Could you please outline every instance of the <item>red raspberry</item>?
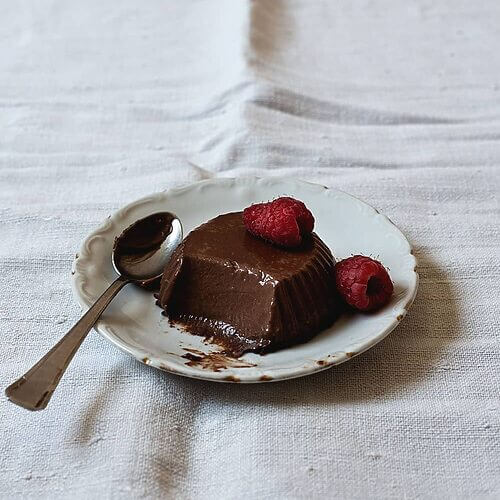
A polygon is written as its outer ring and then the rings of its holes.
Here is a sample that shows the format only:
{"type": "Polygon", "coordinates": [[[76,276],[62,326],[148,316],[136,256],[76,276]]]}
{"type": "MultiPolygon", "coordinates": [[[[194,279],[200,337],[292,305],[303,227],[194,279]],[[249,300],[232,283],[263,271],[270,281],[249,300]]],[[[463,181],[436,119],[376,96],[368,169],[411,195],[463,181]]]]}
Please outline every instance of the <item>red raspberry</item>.
{"type": "Polygon", "coordinates": [[[380,262],[365,256],[360,255],[356,255],[336,263],[335,274],[337,290],[346,302],[353,307],[363,312],[373,311],[385,305],[389,300],[393,292],[393,284],[388,273],[384,267],[380,262]]]}
{"type": "Polygon", "coordinates": [[[278,245],[286,247],[294,247],[301,244],[303,236],[312,232],[314,225],[314,218],[311,213],[301,201],[288,197],[282,197],[270,202],[251,205],[244,210],[243,215],[243,221],[248,231],[255,235],[278,245]]]}

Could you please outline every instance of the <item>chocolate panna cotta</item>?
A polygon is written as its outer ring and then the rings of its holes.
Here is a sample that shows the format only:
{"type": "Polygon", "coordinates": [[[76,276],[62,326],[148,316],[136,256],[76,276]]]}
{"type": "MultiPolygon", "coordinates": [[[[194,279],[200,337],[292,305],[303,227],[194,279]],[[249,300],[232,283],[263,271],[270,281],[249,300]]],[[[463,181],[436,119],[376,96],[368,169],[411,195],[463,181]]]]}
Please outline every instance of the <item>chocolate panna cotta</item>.
{"type": "Polygon", "coordinates": [[[167,317],[191,333],[203,336],[224,348],[227,353],[237,357],[248,351],[269,352],[306,341],[333,323],[343,310],[336,291],[333,275],[335,261],[329,249],[315,233],[305,235],[299,247],[285,249],[271,244],[249,233],[244,226],[241,211],[221,215],[194,229],[177,248],[164,271],[157,303],[165,310],[167,317]]]}

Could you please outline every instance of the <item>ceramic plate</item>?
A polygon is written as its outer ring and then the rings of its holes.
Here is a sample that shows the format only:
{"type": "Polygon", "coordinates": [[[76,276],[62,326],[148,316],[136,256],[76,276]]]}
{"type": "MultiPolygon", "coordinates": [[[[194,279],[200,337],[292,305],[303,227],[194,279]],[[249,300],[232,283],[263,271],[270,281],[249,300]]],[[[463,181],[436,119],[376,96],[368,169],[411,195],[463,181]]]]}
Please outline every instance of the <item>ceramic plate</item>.
{"type": "Polygon", "coordinates": [[[165,371],[194,378],[232,382],[258,382],[282,380],[310,374],[344,362],[370,348],[391,332],[404,317],[415,296],[418,284],[418,276],[415,270],[416,262],[407,239],[389,219],[365,203],[341,191],[297,180],[281,178],[241,178],[237,179],[214,179],[155,194],[131,203],[111,216],[85,240],[73,264],[73,288],[76,298],[83,308],[87,309],[116,277],[111,262],[111,252],[114,238],[136,220],[152,213],[165,210],[175,213],[182,221],[185,235],[200,224],[222,213],[241,210],[252,203],[266,201],[284,195],[295,197],[305,202],[314,215],[316,222],[315,230],[330,248],[338,260],[358,253],[379,258],[389,270],[395,287],[392,299],[386,307],[372,315],[355,314],[343,317],[306,343],[265,355],[250,353],[237,360],[218,354],[218,346],[204,343],[203,339],[172,327],[156,305],[152,294],[133,285],[126,286],[113,301],[96,325],[96,330],[116,346],[146,364],[165,371]]]}

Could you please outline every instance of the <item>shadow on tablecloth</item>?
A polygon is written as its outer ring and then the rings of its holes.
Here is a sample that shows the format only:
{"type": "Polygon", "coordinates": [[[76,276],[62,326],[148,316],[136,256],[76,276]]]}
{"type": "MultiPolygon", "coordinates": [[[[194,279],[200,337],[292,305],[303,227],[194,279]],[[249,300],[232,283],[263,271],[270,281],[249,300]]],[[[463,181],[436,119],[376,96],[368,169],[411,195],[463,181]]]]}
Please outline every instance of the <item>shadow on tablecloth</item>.
{"type": "Polygon", "coordinates": [[[454,341],[460,333],[456,292],[446,272],[435,265],[431,256],[423,252],[417,252],[418,268],[420,284],[416,299],[407,316],[389,336],[373,348],[348,362],[320,373],[298,379],[274,383],[253,385],[232,385],[230,389],[224,384],[214,384],[209,382],[189,381],[193,391],[198,390],[214,401],[222,403],[239,403],[243,405],[274,405],[279,406],[358,401],[382,398],[397,398],[399,394],[407,394],[426,377],[432,377],[435,371],[440,369],[440,361],[448,345],[454,341]]]}

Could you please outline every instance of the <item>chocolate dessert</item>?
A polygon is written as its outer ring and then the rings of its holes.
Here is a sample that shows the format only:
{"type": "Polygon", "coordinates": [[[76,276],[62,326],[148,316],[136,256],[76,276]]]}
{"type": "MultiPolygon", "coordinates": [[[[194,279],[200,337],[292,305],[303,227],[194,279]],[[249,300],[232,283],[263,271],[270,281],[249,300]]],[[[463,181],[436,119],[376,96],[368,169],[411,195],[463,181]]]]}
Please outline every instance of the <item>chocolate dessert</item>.
{"type": "Polygon", "coordinates": [[[226,351],[238,356],[247,351],[268,352],[306,341],[334,322],[341,312],[340,300],[336,294],[333,273],[335,261],[329,249],[315,233],[308,234],[297,248],[280,248],[252,235],[246,230],[242,220],[242,212],[220,215],[192,231],[177,249],[164,272],[157,301],[171,320],[182,325],[191,333],[204,336],[225,347],[226,351]]]}

